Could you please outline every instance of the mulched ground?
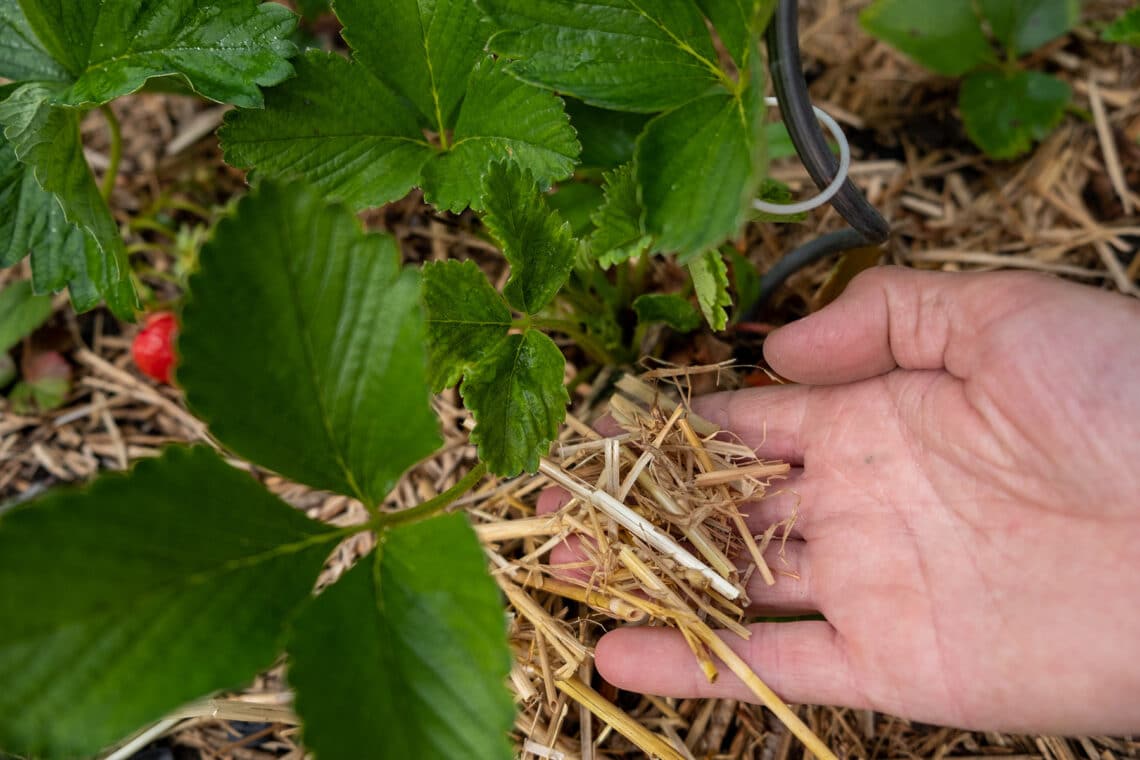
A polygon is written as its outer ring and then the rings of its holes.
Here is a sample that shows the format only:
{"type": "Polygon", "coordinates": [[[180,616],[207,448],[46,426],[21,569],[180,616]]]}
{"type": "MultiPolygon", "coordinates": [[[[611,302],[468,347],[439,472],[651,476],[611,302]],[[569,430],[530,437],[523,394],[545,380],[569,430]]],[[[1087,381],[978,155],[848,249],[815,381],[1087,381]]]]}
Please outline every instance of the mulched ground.
{"type": "MultiPolygon", "coordinates": [[[[815,102],[842,121],[855,150],[854,179],[893,225],[887,259],[903,266],[948,269],[1032,268],[1140,297],[1140,99],[1140,50],[1100,43],[1092,31],[1080,30],[1034,54],[1035,64],[1068,80],[1075,91],[1075,113],[1025,161],[994,163],[983,158],[966,140],[954,112],[954,83],[928,74],[859,31],[854,16],[861,3],[821,0],[805,5],[801,39],[815,102]]],[[[185,410],[179,391],[156,385],[136,372],[126,351],[136,327],[118,323],[102,310],[75,316],[60,296],[54,318],[20,350],[50,348],[63,352],[74,368],[74,387],[64,407],[44,415],[18,416],[0,398],[0,502],[30,497],[52,485],[80,480],[153,454],[170,442],[206,440],[205,428],[185,410]]],[[[113,203],[150,296],[158,303],[177,300],[185,270],[212,223],[245,185],[242,175],[222,164],[212,133],[225,109],[171,96],[139,95],[115,104],[125,132],[124,159],[113,203]]],[[[984,757],[1106,760],[1140,756],[1140,741],[1121,738],[1068,739],[964,732],[862,711],[813,706],[798,713],[841,756],[865,758],[984,757]]],[[[123,755],[145,759],[304,757],[280,668],[261,677],[248,691],[196,706],[162,724],[123,755]]],[[[594,680],[587,660],[579,675],[638,723],[671,742],[683,758],[802,757],[790,734],[760,708],[725,700],[669,700],[615,692],[594,680]]],[[[548,693],[532,631],[521,615],[512,633],[519,657],[512,683],[521,698],[516,737],[526,757],[619,758],[644,756],[627,738],[607,728],[563,692],[548,693]]],[[[409,260],[474,257],[496,276],[503,266],[469,217],[435,217],[415,195],[367,216],[369,224],[396,234],[409,260]]],[[[825,262],[793,278],[758,324],[724,335],[669,340],[658,352],[675,362],[752,361],[765,326],[798,317],[826,299],[830,265],[825,262]]],[[[407,476],[388,501],[393,507],[417,503],[455,482],[474,461],[456,399],[444,394],[438,405],[449,440],[442,452],[407,476]]],[[[821,211],[803,225],[754,225],[738,246],[763,271],[798,242],[843,225],[833,211],[821,211]]],[[[481,526],[532,515],[544,478],[526,478],[510,483],[486,482],[468,504],[481,526]]],[[[363,520],[363,508],[347,498],[314,492],[263,474],[268,486],[309,515],[342,524],[363,520]]],[[[598,631],[587,608],[539,589],[525,592],[588,649],[598,631]]],[[[106,164],[106,139],[97,113],[85,126],[89,158],[98,173],[106,164]]],[[[494,544],[509,563],[528,556],[541,545],[541,536],[494,544]]],[[[336,575],[369,547],[365,538],[340,548],[326,572],[336,575]]],[[[575,397],[574,414],[592,420],[604,378],[575,397]]],[[[772,175],[806,191],[806,173],[792,160],[773,165],[772,175]]],[[[1088,1],[1085,17],[1104,21],[1129,5],[1121,0],[1088,1]]],[[[28,273],[19,267],[0,273],[0,285],[28,273]]],[[[667,281],[675,275],[663,261],[653,276],[667,281]]],[[[745,371],[724,374],[729,384],[743,382],[745,371]]]]}

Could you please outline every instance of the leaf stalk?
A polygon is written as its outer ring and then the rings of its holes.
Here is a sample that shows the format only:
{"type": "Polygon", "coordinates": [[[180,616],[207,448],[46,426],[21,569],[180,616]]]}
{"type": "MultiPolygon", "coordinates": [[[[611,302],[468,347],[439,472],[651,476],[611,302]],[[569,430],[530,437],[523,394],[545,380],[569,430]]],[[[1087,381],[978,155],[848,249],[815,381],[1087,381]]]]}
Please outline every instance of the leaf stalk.
{"type": "Polygon", "coordinates": [[[487,472],[487,464],[480,462],[453,486],[442,493],[414,507],[407,509],[379,515],[369,522],[369,529],[389,529],[396,526],[426,519],[442,511],[477,484],[487,472]]]}
{"type": "Polygon", "coordinates": [[[103,115],[107,125],[110,142],[110,151],[108,167],[102,179],[100,193],[105,202],[109,202],[112,193],[117,179],[122,155],[122,139],[120,122],[108,103],[100,106],[100,111],[103,115]]]}

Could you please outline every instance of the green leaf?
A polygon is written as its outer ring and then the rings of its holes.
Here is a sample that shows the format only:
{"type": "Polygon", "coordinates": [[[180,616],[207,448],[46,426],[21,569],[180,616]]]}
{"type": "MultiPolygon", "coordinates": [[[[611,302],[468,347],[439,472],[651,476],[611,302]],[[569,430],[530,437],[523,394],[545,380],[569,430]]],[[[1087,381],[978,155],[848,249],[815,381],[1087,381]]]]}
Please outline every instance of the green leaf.
{"type": "Polygon", "coordinates": [[[860,24],[872,35],[887,42],[932,71],[949,76],[960,76],[983,64],[996,62],[994,52],[982,29],[971,0],[938,0],[934,2],[915,2],[911,0],[878,0],[860,13],[860,24]]]}
{"type": "Polygon", "coordinates": [[[457,211],[479,204],[483,175],[494,161],[510,160],[531,170],[544,186],[571,173],[579,148],[558,97],[515,80],[488,58],[475,68],[447,151],[429,144],[421,131],[418,114],[359,64],[349,62],[336,55],[312,50],[296,62],[297,77],[268,92],[266,110],[237,112],[229,116],[220,133],[227,163],[276,176],[301,175],[325,194],[359,209],[380,205],[403,196],[414,186],[423,186],[427,199],[439,208],[457,211]]]}
{"type": "Polygon", "coordinates": [[[769,160],[791,157],[798,154],[785,124],[781,121],[767,123],[764,127],[767,155],[769,160]]]}
{"type": "Polygon", "coordinates": [[[425,263],[423,267],[423,290],[427,316],[428,380],[433,391],[438,392],[457,383],[463,373],[489,353],[506,335],[512,323],[512,315],[502,297],[494,289],[478,266],[473,261],[447,261],[425,263]]]}
{"type": "Polygon", "coordinates": [[[297,77],[267,92],[265,110],[232,112],[219,132],[226,162],[241,168],[254,167],[271,175],[299,174],[323,192],[358,209],[380,205],[404,196],[419,180],[420,168],[432,155],[432,149],[423,136],[415,113],[395,94],[368,73],[366,69],[332,53],[311,50],[295,62],[297,77]]]}
{"type": "MultiPolygon", "coordinates": [[[[81,282],[87,277],[116,315],[131,321],[138,304],[130,277],[130,265],[118,227],[101,195],[83,155],[79,129],[80,114],[78,110],[51,105],[52,89],[40,84],[30,84],[22,87],[0,104],[0,123],[5,126],[4,135],[21,162],[33,168],[36,183],[53,196],[62,208],[64,219],[90,233],[96,245],[84,244],[85,276],[76,263],[77,243],[47,227],[36,235],[23,226],[27,245],[59,246],[58,250],[44,253],[61,265],[59,275],[49,278],[56,283],[60,278],[81,282]]],[[[30,212],[38,219],[56,221],[59,215],[43,209],[45,201],[32,195],[30,212]]]]}
{"type": "Polygon", "coordinates": [[[574,262],[577,244],[567,223],[563,222],[559,214],[551,210],[532,175],[513,164],[498,163],[491,166],[484,183],[483,207],[485,211],[483,222],[498,243],[511,267],[511,276],[504,288],[504,296],[515,309],[528,314],[535,314],[550,302],[567,279],[574,262]]]}
{"type": "Polygon", "coordinates": [[[655,250],[678,252],[682,257],[694,255],[736,233],[747,220],[763,166],[763,138],[759,135],[763,106],[754,102],[748,104],[729,96],[713,96],[699,99],[654,119],[638,141],[636,161],[637,177],[645,210],[644,228],[656,238],[655,250]]]}
{"type": "Polygon", "coordinates": [[[411,758],[471,758],[508,760],[513,755],[507,737],[514,718],[514,706],[505,685],[511,661],[501,603],[494,582],[489,578],[479,542],[462,514],[451,514],[393,529],[381,536],[379,547],[323,593],[298,617],[288,648],[290,659],[289,679],[297,693],[297,709],[304,722],[304,742],[322,760],[357,760],[365,747],[372,756],[411,758]]]}
{"type": "Polygon", "coordinates": [[[297,0],[296,6],[302,17],[308,20],[316,18],[331,11],[329,0],[297,0]]]}
{"type": "MultiPolygon", "coordinates": [[[[765,177],[761,181],[757,190],[756,197],[769,203],[784,204],[792,203],[794,196],[790,187],[786,184],[770,177],[765,177]]],[[[780,214],[752,209],[749,215],[752,221],[775,223],[801,222],[807,219],[807,212],[802,212],[791,214],[780,214]]]]}
{"type": "Polygon", "coordinates": [[[746,257],[742,255],[734,248],[730,246],[725,246],[725,251],[731,264],[731,272],[732,288],[735,295],[734,321],[738,321],[742,315],[747,314],[759,298],[761,289],[761,278],[754,264],[746,257]]]}
{"type": "Polygon", "coordinates": [[[440,443],[437,420],[430,406],[426,377],[423,322],[416,271],[399,269],[400,254],[392,237],[366,234],[347,206],[327,205],[303,184],[265,183],[239,203],[235,215],[221,222],[200,255],[200,272],[190,280],[191,297],[183,312],[179,347],[182,359],[177,375],[191,405],[209,424],[219,439],[244,457],[311,486],[351,495],[371,505],[381,502],[405,468],[432,452],[440,443]]]}
{"type": "Polygon", "coordinates": [[[273,662],[283,643],[285,624],[299,604],[307,598],[334,539],[343,534],[304,517],[206,448],[170,448],[158,459],[142,461],[129,473],[104,475],[85,489],[60,489],[5,513],[0,523],[0,671],[0,743],[6,750],[55,757],[87,755],[188,701],[217,690],[238,688],[273,662]]]}
{"type": "MultiPolygon", "coordinates": [[[[0,353],[0,390],[2,390],[12,383],[18,377],[18,373],[15,363],[9,353],[0,353]]],[[[0,759],[6,760],[4,755],[0,752],[0,759]]]]}
{"type": "Polygon", "coordinates": [[[998,72],[983,71],[972,74],[964,80],[959,95],[959,106],[967,133],[973,142],[991,157],[1004,159],[1013,158],[1029,151],[1034,142],[1045,138],[1062,119],[1071,98],[1071,89],[1065,82],[1043,73],[1020,71],[1008,75],[998,72]]]}
{"type": "Polygon", "coordinates": [[[212,100],[259,108],[263,102],[258,86],[274,85],[289,76],[292,70],[286,59],[297,51],[287,39],[295,24],[295,16],[282,5],[251,0],[207,0],[200,2],[173,0],[22,0],[23,10],[40,43],[71,76],[75,83],[58,96],[58,102],[72,105],[101,104],[139,89],[149,78],[180,73],[195,91],[212,100]]]}
{"type": "Polygon", "coordinates": [[[537,470],[539,457],[545,455],[564,418],[569,397],[563,382],[565,361],[561,352],[551,339],[538,331],[530,330],[523,334],[511,334],[468,373],[460,389],[466,408],[475,416],[476,424],[470,440],[477,445],[480,457],[496,475],[513,477],[523,470],[530,472],[537,470]]]}
{"type": "Polygon", "coordinates": [[[20,162],[6,140],[0,134],[0,208],[9,209],[8,213],[0,216],[0,267],[12,266],[30,253],[32,258],[32,285],[34,292],[42,294],[58,291],[70,284],[72,301],[77,312],[93,308],[99,301],[98,291],[86,276],[87,244],[92,247],[94,255],[98,256],[98,250],[92,238],[66,220],[63,209],[54,196],[40,187],[30,169],[20,162]]]}
{"type": "Polygon", "coordinates": [[[609,110],[595,107],[573,98],[564,98],[566,111],[581,143],[580,165],[584,168],[594,168],[611,169],[632,161],[637,138],[651,117],[647,114],[609,110]]]}
{"type": "Polygon", "coordinates": [[[354,59],[367,67],[373,75],[416,106],[431,127],[439,133],[452,127],[455,112],[466,91],[468,77],[476,63],[484,57],[484,48],[491,30],[472,0],[390,0],[384,4],[384,24],[377,24],[378,5],[375,0],[336,0],[336,14],[345,26],[343,35],[354,52],[354,59]]]}
{"type": "Polygon", "coordinates": [[[725,81],[704,20],[694,2],[670,2],[643,3],[632,0],[591,0],[571,4],[557,0],[477,0],[500,30],[491,39],[491,49],[514,62],[510,71],[528,82],[571,95],[595,106],[649,113],[677,106],[702,95],[725,81]]]}
{"type": "Polygon", "coordinates": [[[635,299],[632,305],[641,324],[661,322],[682,333],[693,331],[700,326],[702,317],[700,313],[687,299],[675,294],[644,294],[635,299]]]}
{"type": "Polygon", "coordinates": [[[1069,31],[1079,21],[1080,9],[1080,0],[979,0],[980,9],[988,21],[995,37],[1015,55],[1022,55],[1069,31]]]}
{"type": "Polygon", "coordinates": [[[590,181],[575,181],[571,180],[559,184],[557,191],[546,196],[546,201],[550,208],[560,214],[570,225],[573,236],[581,238],[589,235],[593,229],[592,216],[603,202],[603,191],[601,186],[590,181]]]}
{"type": "Polygon", "coordinates": [[[746,63],[748,57],[757,53],[756,46],[776,5],[775,0],[697,0],[698,5],[713,24],[719,37],[737,64],[742,65],[746,63]]]}
{"type": "Polygon", "coordinates": [[[506,73],[504,64],[486,57],[472,72],[467,93],[458,116],[450,149],[423,168],[423,186],[426,199],[438,208],[457,212],[467,207],[479,208],[483,177],[492,163],[508,160],[530,171],[545,190],[553,182],[570,176],[580,149],[560,99],[552,94],[518,81],[506,73]]]}
{"type": "Polygon", "coordinates": [[[15,80],[65,81],[70,79],[67,70],[60,66],[43,47],[31,29],[17,0],[0,0],[0,77],[15,80]]]}
{"type": "Polygon", "coordinates": [[[6,352],[41,325],[52,314],[52,299],[48,296],[34,294],[31,283],[27,281],[17,281],[0,290],[0,353],[6,352]]]}
{"type": "Polygon", "coordinates": [[[1124,13],[1104,30],[1102,37],[1104,41],[1123,43],[1138,47],[1140,47],[1140,5],[1137,5],[1124,13]]]}
{"type": "Polygon", "coordinates": [[[728,285],[727,268],[720,253],[715,250],[709,250],[689,263],[688,267],[701,310],[710,326],[715,330],[723,330],[727,323],[726,307],[731,306],[731,299],[728,293],[728,285]]]}
{"type": "Polygon", "coordinates": [[[647,253],[653,242],[653,238],[643,232],[641,221],[643,211],[638,198],[638,191],[633,164],[627,164],[604,175],[604,185],[605,201],[592,218],[595,228],[590,240],[590,250],[603,268],[608,268],[618,263],[647,253]]]}

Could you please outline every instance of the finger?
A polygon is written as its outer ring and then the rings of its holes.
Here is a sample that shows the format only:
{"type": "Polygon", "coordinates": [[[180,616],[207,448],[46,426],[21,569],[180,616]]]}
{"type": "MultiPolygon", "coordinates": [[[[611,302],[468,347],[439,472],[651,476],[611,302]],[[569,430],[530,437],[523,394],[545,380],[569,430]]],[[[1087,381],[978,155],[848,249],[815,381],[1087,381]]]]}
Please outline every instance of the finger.
{"type": "MultiPolygon", "coordinates": [[[[587,565],[589,557],[578,535],[569,534],[550,551],[549,564],[556,569],[556,574],[570,580],[587,581],[592,571],[587,565]]],[[[571,500],[571,493],[561,488],[554,487],[545,489],[540,494],[535,508],[539,515],[555,513],[571,500]]]]}
{"type": "Polygon", "coordinates": [[[764,552],[764,558],[775,579],[775,584],[768,586],[759,572],[753,572],[748,580],[746,591],[751,602],[747,612],[753,615],[779,614],[786,615],[811,613],[819,610],[819,600],[815,597],[809,562],[810,547],[803,540],[772,541],[764,552]]]}
{"type": "Polygon", "coordinates": [[[571,500],[572,496],[567,490],[557,487],[548,487],[541,491],[536,504],[536,511],[538,515],[552,514],[560,509],[571,500]]]}
{"type": "Polygon", "coordinates": [[[848,383],[880,375],[898,367],[906,369],[945,369],[961,379],[970,376],[977,362],[979,333],[984,333],[986,325],[1026,303],[1027,294],[1035,298],[1046,279],[1024,273],[957,274],[919,271],[893,267],[878,267],[856,277],[841,296],[826,308],[771,333],[764,343],[764,356],[776,372],[796,382],[816,385],[848,383]]]}
{"type": "MultiPolygon", "coordinates": [[[[842,640],[831,625],[824,621],[802,621],[789,623],[762,623],[749,626],[752,636],[746,641],[731,633],[721,633],[722,638],[744,659],[763,681],[785,700],[792,703],[825,704],[862,708],[869,706],[852,685],[853,681],[842,640]]],[[[715,683],[709,684],[679,632],[671,629],[641,627],[618,629],[603,636],[596,646],[596,666],[607,682],[624,689],[667,697],[714,697],[756,702],[756,698],[724,665],[715,683]]]]}
{"type": "Polygon", "coordinates": [[[782,460],[794,464],[802,464],[805,446],[804,426],[810,389],[803,386],[788,385],[746,389],[712,394],[693,399],[693,407],[696,413],[737,436],[746,445],[754,449],[761,458],[782,460]]]}

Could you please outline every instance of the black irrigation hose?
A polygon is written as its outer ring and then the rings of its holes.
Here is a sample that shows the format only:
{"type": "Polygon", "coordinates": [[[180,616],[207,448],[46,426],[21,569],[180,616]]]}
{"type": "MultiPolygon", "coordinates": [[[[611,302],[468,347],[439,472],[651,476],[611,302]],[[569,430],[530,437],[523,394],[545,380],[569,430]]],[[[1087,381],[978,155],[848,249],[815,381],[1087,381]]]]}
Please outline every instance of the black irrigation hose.
{"type": "MultiPolygon", "coordinates": [[[[815,184],[822,190],[832,181],[839,166],[817,121],[807,89],[799,46],[797,0],[779,0],[774,16],[767,29],[766,40],[771,76],[783,119],[798,155],[815,184]]],[[[763,276],[760,296],[746,319],[760,310],[787,278],[805,266],[833,254],[856,248],[881,244],[887,239],[890,229],[888,223],[848,179],[830,202],[852,228],[826,234],[788,253],[763,276]]]]}
{"type": "Polygon", "coordinates": [[[824,234],[794,249],[776,262],[762,277],[756,305],[766,304],[787,279],[802,268],[835,254],[869,245],[862,234],[855,229],[847,228],[824,234]]]}

